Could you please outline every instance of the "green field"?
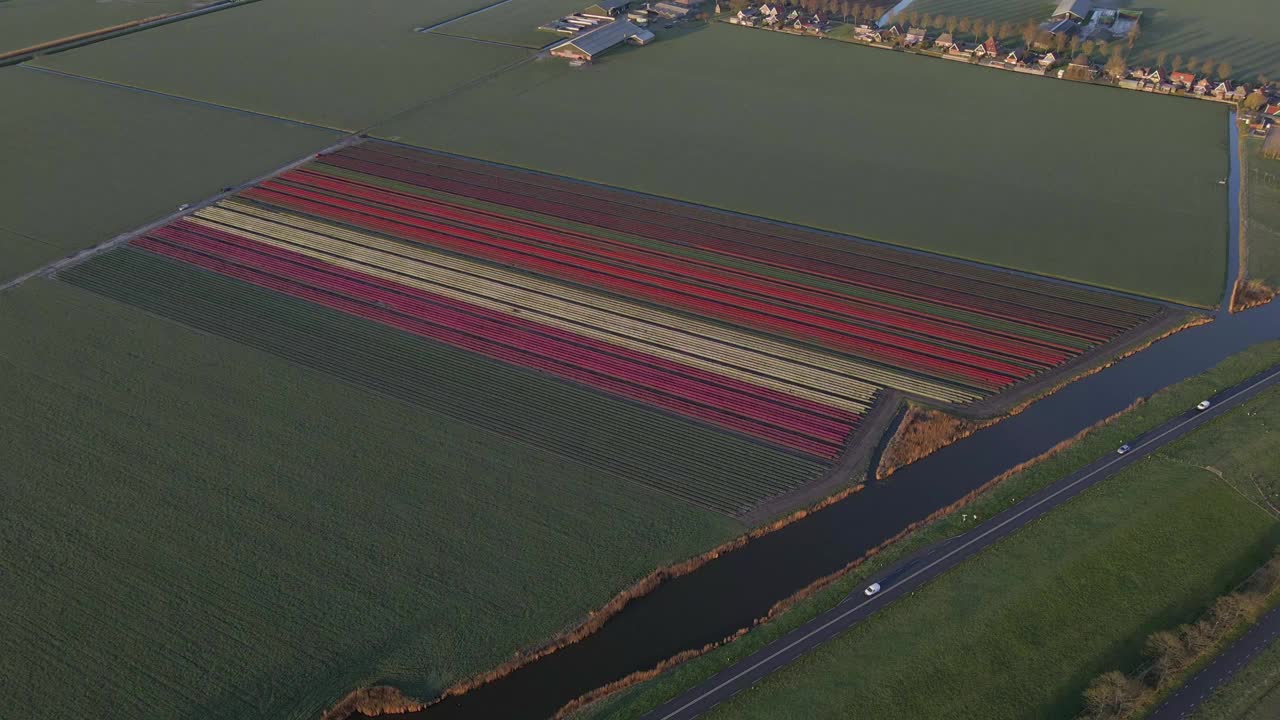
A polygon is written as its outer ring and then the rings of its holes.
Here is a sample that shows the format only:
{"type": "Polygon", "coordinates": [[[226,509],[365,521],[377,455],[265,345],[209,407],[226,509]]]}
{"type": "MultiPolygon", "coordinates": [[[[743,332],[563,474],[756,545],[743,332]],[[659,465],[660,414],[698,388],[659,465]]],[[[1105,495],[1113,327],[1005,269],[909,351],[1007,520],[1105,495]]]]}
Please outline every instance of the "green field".
{"type": "Polygon", "coordinates": [[[1280,639],[1257,655],[1228,683],[1220,687],[1190,716],[1188,720],[1273,720],[1280,716],[1280,639]]]}
{"type": "Polygon", "coordinates": [[[86,76],[346,130],[357,130],[447,92],[467,82],[527,57],[525,50],[413,31],[490,4],[492,0],[437,0],[428,4],[415,0],[269,0],[37,59],[39,65],[86,76]]]}
{"type": "Polygon", "coordinates": [[[434,32],[442,34],[514,44],[532,48],[540,48],[565,37],[556,33],[537,30],[539,26],[557,18],[581,10],[588,4],[590,0],[513,0],[489,10],[484,11],[445,25],[434,32]]]}
{"type": "Polygon", "coordinates": [[[1081,708],[1080,693],[1091,678],[1106,670],[1138,667],[1145,638],[1151,632],[1193,619],[1217,596],[1229,590],[1269,557],[1280,535],[1277,517],[1242,497],[1208,467],[1230,476],[1280,472],[1280,443],[1270,429],[1280,422],[1280,390],[1274,390],[1100,485],[812,653],[709,713],[708,718],[832,718],[848,716],[934,718],[1074,718],[1081,708]]]}
{"type": "Polygon", "coordinates": [[[5,463],[1,524],[0,702],[31,720],[62,719],[86,707],[102,718],[310,720],[340,695],[363,682],[390,681],[422,695],[501,662],[517,648],[545,640],[654,567],[689,556],[740,531],[736,523],[615,476],[422,407],[396,400],[62,283],[35,280],[0,296],[1,455],[5,463]]]}
{"type": "Polygon", "coordinates": [[[188,10],[201,4],[195,0],[0,0],[0,54],[67,37],[140,19],[188,10]]]}
{"type": "MultiPolygon", "coordinates": [[[[759,649],[863,587],[869,579],[914,552],[973,528],[973,516],[956,513],[934,522],[872,558],[856,570],[774,620],[756,628],[741,639],[666,672],[654,680],[604,700],[575,715],[576,720],[636,720],[646,712],[759,649]]],[[[1259,345],[1230,358],[1204,374],[1173,385],[1113,421],[1090,431],[1084,438],[1066,450],[1008,478],[965,509],[986,519],[1102,456],[1110,454],[1116,447],[1181,413],[1193,404],[1280,362],[1280,341],[1259,345]]],[[[1132,648],[1131,644],[1119,643],[1117,647],[1132,648]]],[[[1146,506],[1147,499],[1132,507],[1146,506]]],[[[1067,699],[1074,702],[1078,695],[1067,699]]]]}
{"type": "Polygon", "coordinates": [[[1232,77],[1238,81],[1256,83],[1260,73],[1272,78],[1280,77],[1280,46],[1275,33],[1280,26],[1280,4],[1270,0],[1154,0],[1150,5],[1138,3],[1137,8],[1144,10],[1142,36],[1136,48],[1138,59],[1151,58],[1158,52],[1166,52],[1171,59],[1176,55],[1229,62],[1232,66],[1232,77]]]}
{"type": "Polygon", "coordinates": [[[1242,168],[1242,178],[1245,185],[1247,213],[1243,219],[1247,249],[1246,273],[1248,278],[1260,280],[1272,287],[1280,287],[1280,161],[1264,158],[1261,154],[1262,140],[1257,138],[1248,137],[1241,140],[1242,168]]]}
{"type": "Polygon", "coordinates": [[[1219,301],[1226,272],[1226,195],[1218,180],[1227,173],[1225,110],[1208,103],[1188,103],[979,70],[919,57],[717,24],[687,33],[667,33],[650,47],[617,50],[589,68],[573,68],[552,59],[530,63],[376,128],[379,136],[473,156],[1114,288],[1206,305],[1219,301]],[[1148,128],[1149,139],[1137,143],[1117,126],[1148,128]],[[874,93],[848,85],[854,77],[876,78],[874,93]],[[1164,152],[1163,145],[1176,142],[1180,152],[1164,152]]]}
{"type": "Polygon", "coordinates": [[[18,67],[0,71],[0,97],[15,99],[0,115],[0,152],[6,160],[0,167],[0,282],[171,213],[179,204],[199,201],[226,186],[243,182],[333,143],[340,134],[240,113],[18,67]]]}
{"type": "Polygon", "coordinates": [[[913,0],[906,10],[935,15],[940,14],[962,18],[994,20],[999,23],[1010,22],[1021,24],[1029,19],[1046,20],[1053,11],[1057,3],[1052,0],[913,0]]]}

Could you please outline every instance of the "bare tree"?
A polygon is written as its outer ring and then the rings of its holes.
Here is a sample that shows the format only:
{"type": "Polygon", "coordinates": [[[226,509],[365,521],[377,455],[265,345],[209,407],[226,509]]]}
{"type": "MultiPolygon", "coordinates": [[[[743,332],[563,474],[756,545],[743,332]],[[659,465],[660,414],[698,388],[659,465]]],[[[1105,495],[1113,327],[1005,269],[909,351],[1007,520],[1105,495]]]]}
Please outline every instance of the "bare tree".
{"type": "Polygon", "coordinates": [[[1206,58],[1203,62],[1201,72],[1207,76],[1212,76],[1217,68],[1217,61],[1212,58],[1206,58]]]}
{"type": "Polygon", "coordinates": [[[1184,669],[1193,659],[1182,639],[1177,633],[1169,631],[1158,631],[1147,638],[1144,650],[1144,654],[1150,659],[1161,684],[1168,680],[1184,669]]]}
{"type": "Polygon", "coordinates": [[[1105,67],[1106,72],[1112,77],[1117,78],[1123,78],[1127,73],[1126,59],[1119,50],[1116,50],[1109,59],[1105,67]]]}
{"type": "Polygon", "coordinates": [[[1021,36],[1026,45],[1030,46],[1035,42],[1037,37],[1040,33],[1039,29],[1034,21],[1028,21],[1023,27],[1021,31],[1021,36]]]}
{"type": "Polygon", "coordinates": [[[1217,77],[1221,80],[1228,80],[1231,75],[1232,67],[1230,63],[1224,61],[1218,65],[1217,72],[1217,77]]]}
{"type": "Polygon", "coordinates": [[[1158,68],[1162,69],[1166,67],[1166,63],[1168,56],[1168,52],[1163,50],[1156,53],[1156,61],[1155,63],[1158,68]]]}
{"type": "Polygon", "coordinates": [[[967,16],[959,19],[957,27],[960,33],[965,34],[971,33],[972,21],[967,16]]]}
{"type": "Polygon", "coordinates": [[[1171,61],[1171,65],[1172,69],[1176,71],[1181,70],[1185,67],[1184,60],[1181,55],[1174,55],[1171,61]]]}
{"type": "Polygon", "coordinates": [[[1127,39],[1129,49],[1132,50],[1139,39],[1141,33],[1139,25],[1136,22],[1131,28],[1126,37],[1127,39]]]}
{"type": "Polygon", "coordinates": [[[955,33],[959,26],[959,20],[956,16],[952,15],[951,16],[947,16],[944,25],[946,30],[951,33],[955,33]]]}
{"type": "Polygon", "coordinates": [[[1094,679],[1083,693],[1087,710],[1092,717],[1101,719],[1124,718],[1135,709],[1145,693],[1145,689],[1140,682],[1119,671],[1111,671],[1094,679]]]}

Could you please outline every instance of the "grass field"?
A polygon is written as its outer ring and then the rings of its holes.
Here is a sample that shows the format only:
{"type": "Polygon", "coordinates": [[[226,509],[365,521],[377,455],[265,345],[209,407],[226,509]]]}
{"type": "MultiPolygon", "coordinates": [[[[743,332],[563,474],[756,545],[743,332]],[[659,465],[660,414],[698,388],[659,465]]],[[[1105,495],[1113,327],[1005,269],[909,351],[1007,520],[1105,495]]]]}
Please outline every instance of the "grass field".
{"type": "Polygon", "coordinates": [[[1139,58],[1149,58],[1162,51],[1172,56],[1211,58],[1232,63],[1232,78],[1240,82],[1256,83],[1260,73],[1274,79],[1280,75],[1280,43],[1276,42],[1275,29],[1280,27],[1280,5],[1270,0],[1154,0],[1151,4],[1137,5],[1144,10],[1142,36],[1135,49],[1139,58]]]}
{"type": "Polygon", "coordinates": [[[708,718],[836,718],[855,712],[872,717],[953,718],[1073,718],[1081,708],[1080,692],[1100,672],[1140,665],[1142,644],[1149,633],[1196,617],[1218,595],[1231,589],[1270,555],[1280,534],[1276,517],[1242,497],[1205,466],[1231,473],[1274,473],[1280,469],[1280,442],[1271,429],[1280,421],[1280,390],[1272,390],[1166,450],[1107,481],[917,592],[711,712],[708,718]]]}
{"type": "Polygon", "coordinates": [[[940,14],[962,18],[994,20],[999,23],[1010,22],[1021,24],[1029,19],[1046,20],[1057,4],[1051,0],[913,0],[906,10],[935,15],[940,14]]]}
{"type": "Polygon", "coordinates": [[[1245,184],[1247,215],[1243,218],[1247,248],[1247,277],[1260,280],[1272,287],[1280,287],[1280,161],[1264,158],[1261,154],[1262,139],[1249,137],[1242,139],[1242,178],[1245,184]]]}
{"type": "Polygon", "coordinates": [[[269,0],[38,59],[40,65],[86,76],[346,130],[357,130],[419,104],[528,55],[525,50],[413,31],[490,4],[492,0],[443,0],[425,4],[416,0],[375,0],[369,3],[346,0],[269,0]]]}
{"type": "Polygon", "coordinates": [[[378,135],[421,145],[1001,265],[1205,305],[1218,302],[1226,273],[1226,196],[1218,181],[1227,171],[1225,111],[1210,104],[1155,102],[1149,97],[993,73],[918,57],[718,24],[683,34],[668,33],[651,47],[620,49],[592,67],[575,69],[551,60],[525,65],[375,129],[378,135]],[[1139,142],[1109,130],[1113,123],[1152,128],[1153,142],[1139,142]],[[859,92],[847,84],[852,77],[876,77],[875,92],[859,92]],[[1181,152],[1166,153],[1160,147],[1177,139],[1181,152]],[[1067,147],[1088,147],[1089,152],[1062,152],[1067,147]]]}
{"type": "Polygon", "coordinates": [[[1280,641],[1274,641],[1271,646],[1257,655],[1228,683],[1220,687],[1190,716],[1188,720],[1273,720],[1280,715],[1280,641]]]}
{"type": "Polygon", "coordinates": [[[590,0],[513,0],[489,10],[443,25],[435,33],[514,44],[532,48],[539,48],[565,38],[560,34],[537,30],[539,26],[563,16],[583,9],[590,0]]]}
{"type": "Polygon", "coordinates": [[[32,720],[59,719],[88,706],[101,718],[161,717],[196,720],[309,719],[355,685],[382,680],[428,695],[450,682],[497,664],[517,648],[541,642],[654,567],[697,553],[740,530],[737,524],[634,483],[425,407],[396,400],[65,284],[37,280],[0,296],[1,455],[5,460],[1,525],[0,702],[32,720]]]}
{"type": "MultiPolygon", "coordinates": [[[[1280,341],[1260,345],[1232,357],[1202,375],[1167,388],[1114,421],[1090,431],[1084,438],[1063,452],[1013,475],[970,505],[965,511],[987,518],[1105,454],[1113,453],[1115,448],[1184,411],[1194,403],[1280,362],[1280,341]]],[[[758,649],[843,599],[847,593],[863,587],[869,578],[916,551],[972,528],[974,523],[955,513],[924,528],[866,562],[858,569],[769,623],[758,627],[739,640],[662,674],[656,679],[591,706],[574,717],[578,720],[636,720],[649,710],[758,649]]]]}
{"type": "Polygon", "coordinates": [[[144,18],[189,10],[199,4],[192,0],[49,0],[2,0],[0,4],[0,54],[67,37],[144,18]]]}
{"type": "Polygon", "coordinates": [[[0,72],[0,96],[11,100],[0,115],[0,151],[6,159],[0,167],[0,280],[8,279],[172,212],[179,204],[201,200],[227,185],[240,183],[333,143],[339,134],[19,67],[0,72]]]}

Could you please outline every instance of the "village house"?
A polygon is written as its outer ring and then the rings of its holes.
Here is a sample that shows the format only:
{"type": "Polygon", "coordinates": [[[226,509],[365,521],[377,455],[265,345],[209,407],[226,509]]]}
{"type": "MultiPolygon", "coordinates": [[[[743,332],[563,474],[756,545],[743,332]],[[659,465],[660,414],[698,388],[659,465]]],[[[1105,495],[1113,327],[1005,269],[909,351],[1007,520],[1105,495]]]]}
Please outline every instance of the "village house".
{"type": "Polygon", "coordinates": [[[1194,92],[1198,95],[1202,96],[1207,95],[1211,92],[1213,85],[1209,78],[1205,77],[1197,81],[1194,86],[1194,92]]]}
{"type": "Polygon", "coordinates": [[[1196,82],[1196,77],[1193,73],[1181,72],[1175,72],[1170,75],[1169,81],[1176,87],[1187,90],[1191,90],[1194,86],[1196,82]]]}
{"type": "Polygon", "coordinates": [[[1017,67],[1025,64],[1027,56],[1027,52],[1025,49],[1019,48],[1008,53],[1005,57],[1004,61],[1006,65],[1008,65],[1017,67]]]}
{"type": "Polygon", "coordinates": [[[1214,89],[1212,93],[1215,98],[1222,99],[1226,99],[1230,97],[1232,93],[1232,89],[1228,81],[1221,81],[1214,89]]]}
{"type": "Polygon", "coordinates": [[[813,15],[808,17],[802,17],[795,20],[793,24],[793,29],[803,32],[811,32],[819,34],[825,33],[829,27],[829,23],[827,19],[818,12],[813,15]]]}
{"type": "Polygon", "coordinates": [[[1078,29],[1078,25],[1076,21],[1071,19],[1063,19],[1059,20],[1053,20],[1041,26],[1051,36],[1055,38],[1059,36],[1069,37],[1075,33],[1078,29]]]}
{"type": "Polygon", "coordinates": [[[980,59],[986,58],[991,59],[998,57],[1000,53],[998,43],[994,37],[989,37],[986,41],[979,45],[974,51],[974,55],[980,59]]]}
{"type": "Polygon", "coordinates": [[[874,42],[878,43],[884,41],[884,35],[879,29],[873,26],[865,24],[860,24],[855,27],[855,37],[860,40],[868,42],[874,42]]]}
{"type": "Polygon", "coordinates": [[[926,39],[927,35],[926,29],[913,27],[909,29],[902,43],[904,47],[908,47],[923,43],[926,39]]]}
{"type": "Polygon", "coordinates": [[[959,46],[954,40],[952,33],[943,33],[934,41],[933,46],[936,50],[946,53],[959,48],[959,46]]]}
{"type": "Polygon", "coordinates": [[[1165,82],[1165,79],[1162,71],[1158,68],[1149,72],[1144,78],[1147,82],[1157,86],[1165,82]]]}
{"type": "Polygon", "coordinates": [[[1095,79],[1098,75],[1098,70],[1089,60],[1087,56],[1081,54],[1071,61],[1062,73],[1062,77],[1073,80],[1085,81],[1095,79]]]}
{"type": "Polygon", "coordinates": [[[1246,99],[1249,93],[1249,89],[1247,85],[1242,84],[1235,87],[1231,94],[1231,99],[1237,102],[1241,102],[1246,99]]]}
{"type": "Polygon", "coordinates": [[[755,26],[759,24],[761,15],[758,9],[753,7],[749,7],[739,11],[735,16],[729,19],[729,23],[747,26],[755,26]]]}
{"type": "Polygon", "coordinates": [[[1045,68],[1051,68],[1060,63],[1060,58],[1053,52],[1047,53],[1037,61],[1039,65],[1045,68]]]}
{"type": "Polygon", "coordinates": [[[664,17],[671,19],[679,19],[688,16],[692,11],[690,7],[686,5],[678,3],[673,0],[662,0],[658,2],[651,3],[649,7],[655,12],[664,17]]]}

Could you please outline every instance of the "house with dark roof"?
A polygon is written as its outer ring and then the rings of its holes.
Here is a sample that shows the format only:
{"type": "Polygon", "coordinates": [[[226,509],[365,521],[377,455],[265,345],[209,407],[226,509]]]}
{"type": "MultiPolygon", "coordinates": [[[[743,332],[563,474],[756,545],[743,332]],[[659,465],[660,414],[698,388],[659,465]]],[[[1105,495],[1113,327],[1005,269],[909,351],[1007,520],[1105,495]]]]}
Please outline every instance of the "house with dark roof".
{"type": "Polygon", "coordinates": [[[1092,5],[1091,0],[1060,0],[1057,7],[1051,17],[1056,20],[1067,19],[1072,19],[1078,21],[1084,21],[1088,16],[1092,9],[1092,5]]]}
{"type": "Polygon", "coordinates": [[[989,57],[994,59],[999,56],[1000,52],[998,43],[994,37],[989,37],[986,41],[981,44],[975,49],[974,54],[979,58],[989,57]]]}
{"type": "Polygon", "coordinates": [[[610,23],[585,31],[570,39],[561,42],[550,49],[550,54],[557,57],[564,57],[572,60],[591,61],[603,53],[625,42],[637,45],[646,45],[655,38],[653,33],[626,20],[616,20],[610,23]]]}
{"type": "Polygon", "coordinates": [[[1052,36],[1070,36],[1078,30],[1078,24],[1075,20],[1068,18],[1062,18],[1064,19],[1052,20],[1041,27],[1052,36]]]}

